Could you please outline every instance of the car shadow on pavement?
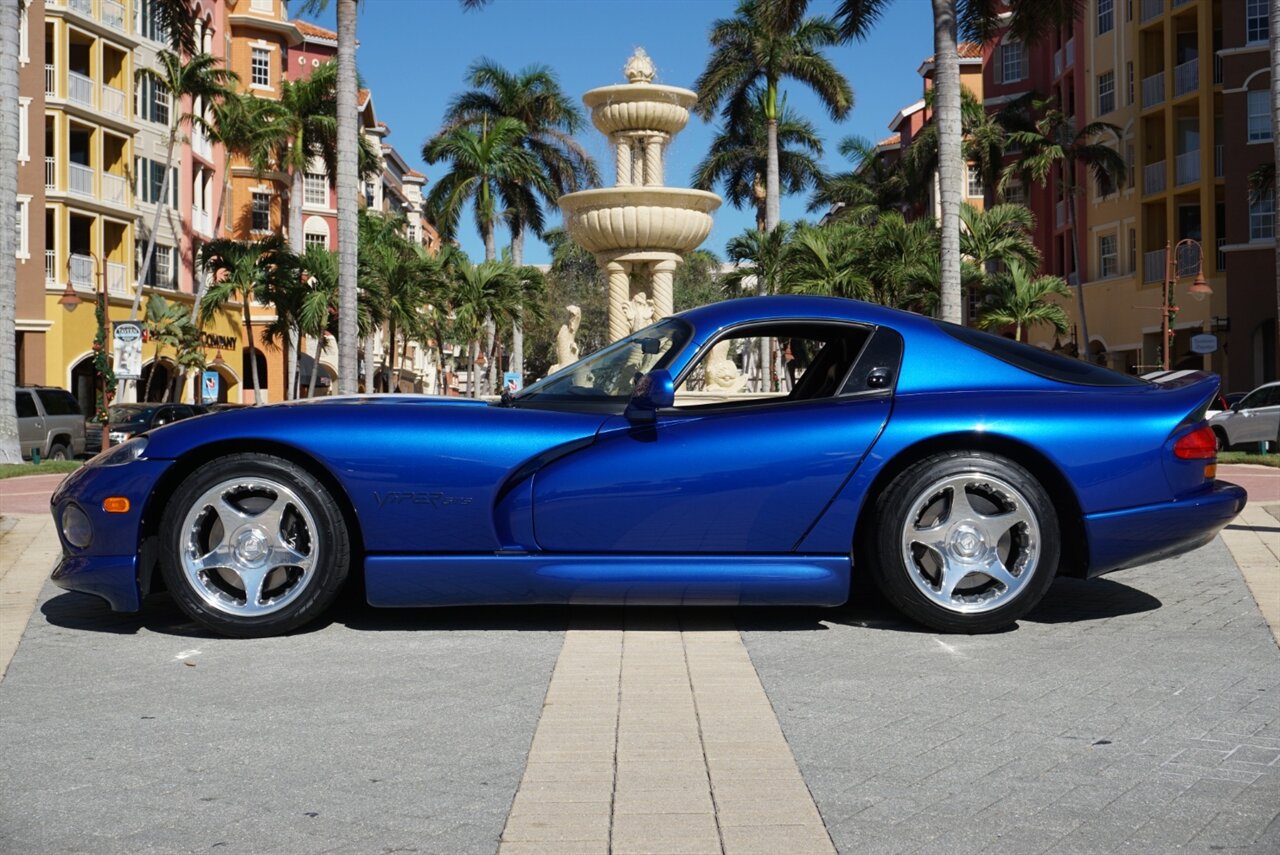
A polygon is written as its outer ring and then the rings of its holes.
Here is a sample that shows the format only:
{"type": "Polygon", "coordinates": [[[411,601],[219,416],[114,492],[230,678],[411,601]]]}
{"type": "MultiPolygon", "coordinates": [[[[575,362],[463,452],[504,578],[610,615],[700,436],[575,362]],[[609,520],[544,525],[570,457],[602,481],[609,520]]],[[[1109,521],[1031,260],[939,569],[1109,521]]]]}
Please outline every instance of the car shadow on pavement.
{"type": "MultiPolygon", "coordinates": [[[[675,622],[686,630],[734,625],[745,631],[775,632],[824,631],[835,625],[904,633],[932,633],[901,616],[872,586],[857,584],[848,604],[833,608],[805,607],[649,607],[536,605],[429,608],[374,608],[354,592],[343,598],[320,620],[290,634],[305,635],[336,624],[358,632],[457,631],[507,631],[558,632],[570,627],[589,630],[670,630],[675,622]]],[[[114,613],[99,597],[67,591],[44,602],[40,610],[50,624],[83,631],[127,635],[145,631],[184,637],[211,637],[215,635],[189,619],[166,593],[149,595],[140,613],[114,613]]],[[[1046,624],[1081,622],[1149,611],[1162,605],[1159,598],[1110,579],[1083,580],[1064,578],[1055,581],[1047,596],[1023,621],[1046,624]]]]}

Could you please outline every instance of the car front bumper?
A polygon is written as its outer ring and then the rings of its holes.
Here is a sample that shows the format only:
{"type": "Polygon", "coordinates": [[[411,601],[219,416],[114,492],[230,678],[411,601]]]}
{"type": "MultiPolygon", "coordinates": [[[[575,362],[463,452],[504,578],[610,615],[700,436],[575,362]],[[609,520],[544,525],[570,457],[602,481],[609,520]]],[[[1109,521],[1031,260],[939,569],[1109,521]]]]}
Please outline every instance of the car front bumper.
{"type": "Polygon", "coordinates": [[[1198,548],[1211,540],[1244,509],[1248,495],[1243,488],[1225,481],[1215,481],[1210,491],[1181,500],[1084,516],[1090,559],[1086,575],[1090,578],[1118,570],[1172,557],[1198,548]]]}

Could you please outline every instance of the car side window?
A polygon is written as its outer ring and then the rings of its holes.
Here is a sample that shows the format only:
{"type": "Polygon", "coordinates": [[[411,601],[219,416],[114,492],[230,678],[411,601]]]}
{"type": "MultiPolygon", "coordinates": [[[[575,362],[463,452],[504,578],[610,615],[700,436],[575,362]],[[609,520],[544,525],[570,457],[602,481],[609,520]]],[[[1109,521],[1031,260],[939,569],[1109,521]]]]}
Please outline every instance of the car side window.
{"type": "Polygon", "coordinates": [[[1268,389],[1259,389],[1252,392],[1242,399],[1238,406],[1239,410],[1243,410],[1266,406],[1270,390],[1268,389]]]}
{"type": "Polygon", "coordinates": [[[753,325],[724,335],[707,348],[677,386],[675,400],[676,408],[722,407],[832,398],[840,392],[869,335],[867,328],[849,325],[792,322],[765,326],[753,325]]]}
{"type": "Polygon", "coordinates": [[[81,415],[79,406],[74,397],[64,390],[58,389],[38,389],[36,392],[47,414],[53,416],[81,415]]]}
{"type": "Polygon", "coordinates": [[[18,418],[36,418],[38,415],[32,395],[29,392],[19,391],[16,394],[16,409],[18,418]]]}

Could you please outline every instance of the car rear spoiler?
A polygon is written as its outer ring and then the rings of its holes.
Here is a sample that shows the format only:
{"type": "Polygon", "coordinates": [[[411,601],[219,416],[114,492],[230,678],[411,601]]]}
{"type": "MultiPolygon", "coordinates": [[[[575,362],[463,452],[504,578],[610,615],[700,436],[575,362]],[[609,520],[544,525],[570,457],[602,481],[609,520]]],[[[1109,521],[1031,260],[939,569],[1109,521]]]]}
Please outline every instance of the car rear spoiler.
{"type": "Polygon", "coordinates": [[[1214,373],[1196,370],[1156,371],[1142,376],[1162,391],[1175,394],[1178,399],[1175,409],[1188,415],[1183,421],[1198,421],[1204,418],[1204,412],[1218,391],[1220,384],[1220,377],[1214,373]]]}

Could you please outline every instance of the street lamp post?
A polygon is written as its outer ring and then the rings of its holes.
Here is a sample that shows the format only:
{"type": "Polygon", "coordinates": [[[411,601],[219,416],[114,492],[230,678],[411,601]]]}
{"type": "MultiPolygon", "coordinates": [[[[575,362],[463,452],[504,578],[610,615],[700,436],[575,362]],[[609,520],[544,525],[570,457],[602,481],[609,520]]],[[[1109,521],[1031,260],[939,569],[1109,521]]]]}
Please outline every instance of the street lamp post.
{"type": "MultiPolygon", "coordinates": [[[[105,415],[109,402],[109,382],[105,367],[107,358],[104,352],[111,338],[108,331],[108,298],[104,272],[97,254],[91,251],[85,254],[93,260],[96,283],[94,287],[97,321],[97,327],[94,354],[95,371],[99,375],[101,402],[101,410],[95,414],[102,426],[102,450],[106,450],[110,444],[108,425],[105,415]]],[[[68,270],[68,281],[63,294],[58,301],[67,311],[73,311],[83,298],[73,288],[71,278],[71,258],[69,253],[67,264],[68,270]]]]}
{"type": "Polygon", "coordinates": [[[1172,245],[1166,241],[1166,276],[1163,284],[1162,307],[1162,368],[1167,372],[1170,368],[1170,353],[1173,334],[1172,323],[1178,311],[1178,307],[1174,298],[1174,289],[1178,276],[1176,256],[1178,251],[1183,245],[1194,246],[1198,253],[1198,268],[1196,276],[1187,293],[1199,300],[1214,293],[1203,276],[1203,249],[1199,241],[1191,238],[1185,238],[1172,245]]]}

